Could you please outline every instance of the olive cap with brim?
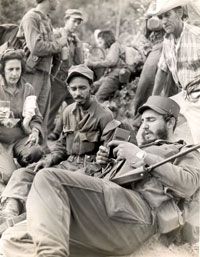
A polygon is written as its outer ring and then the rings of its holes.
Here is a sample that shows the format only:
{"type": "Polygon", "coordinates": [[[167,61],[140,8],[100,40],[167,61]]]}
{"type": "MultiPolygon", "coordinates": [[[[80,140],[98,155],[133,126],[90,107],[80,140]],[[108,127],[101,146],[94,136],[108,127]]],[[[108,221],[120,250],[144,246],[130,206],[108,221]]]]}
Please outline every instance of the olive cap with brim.
{"type": "Polygon", "coordinates": [[[171,115],[177,119],[180,111],[180,108],[178,104],[173,100],[167,97],[157,96],[150,96],[145,104],[141,106],[138,110],[139,113],[141,114],[146,110],[150,109],[155,111],[160,114],[167,114],[171,115]]]}
{"type": "Polygon", "coordinates": [[[148,16],[160,15],[173,9],[180,6],[184,7],[185,5],[189,3],[190,0],[158,0],[153,4],[151,5],[146,14],[148,16]]]}
{"type": "Polygon", "coordinates": [[[87,65],[81,64],[80,65],[76,65],[72,66],[71,67],[68,72],[67,83],[69,83],[72,78],[77,76],[81,76],[86,78],[87,79],[92,83],[94,79],[94,75],[93,71],[86,66],[87,65]]]}
{"type": "Polygon", "coordinates": [[[69,9],[67,10],[66,10],[65,14],[65,18],[72,17],[75,19],[79,19],[83,21],[84,19],[83,20],[83,15],[81,11],[77,9],[69,9]]]}

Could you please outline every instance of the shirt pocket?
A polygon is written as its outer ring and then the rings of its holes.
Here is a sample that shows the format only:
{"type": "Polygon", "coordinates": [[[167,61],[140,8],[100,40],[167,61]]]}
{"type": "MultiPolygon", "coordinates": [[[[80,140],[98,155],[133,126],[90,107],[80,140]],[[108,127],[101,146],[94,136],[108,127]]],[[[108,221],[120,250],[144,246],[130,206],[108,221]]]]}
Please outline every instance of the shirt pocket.
{"type": "Polygon", "coordinates": [[[80,145],[79,152],[80,156],[82,154],[87,154],[92,153],[92,154],[96,153],[97,150],[99,146],[100,136],[100,131],[90,131],[86,132],[79,132],[80,145]]]}

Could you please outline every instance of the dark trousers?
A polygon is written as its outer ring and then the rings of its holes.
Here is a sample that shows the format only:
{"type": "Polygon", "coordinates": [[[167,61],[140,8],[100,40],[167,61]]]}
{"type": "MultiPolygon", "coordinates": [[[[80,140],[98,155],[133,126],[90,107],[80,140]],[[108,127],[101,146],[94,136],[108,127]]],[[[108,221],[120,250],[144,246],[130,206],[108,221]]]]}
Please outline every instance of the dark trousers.
{"type": "Polygon", "coordinates": [[[48,133],[52,132],[54,128],[55,124],[55,119],[59,109],[63,101],[65,101],[68,105],[72,103],[73,101],[73,99],[69,92],[67,88],[67,86],[55,79],[53,81],[51,78],[51,100],[49,117],[48,124],[48,133]]]}
{"type": "Polygon", "coordinates": [[[140,246],[146,240],[155,233],[155,228],[152,224],[151,211],[149,207],[137,192],[125,189],[111,182],[77,173],[72,173],[65,170],[49,168],[40,171],[35,177],[27,202],[27,223],[20,223],[9,229],[3,234],[2,241],[2,248],[5,257],[39,256],[53,257],[80,256],[84,257],[111,256],[121,256],[130,254],[140,246]]]}

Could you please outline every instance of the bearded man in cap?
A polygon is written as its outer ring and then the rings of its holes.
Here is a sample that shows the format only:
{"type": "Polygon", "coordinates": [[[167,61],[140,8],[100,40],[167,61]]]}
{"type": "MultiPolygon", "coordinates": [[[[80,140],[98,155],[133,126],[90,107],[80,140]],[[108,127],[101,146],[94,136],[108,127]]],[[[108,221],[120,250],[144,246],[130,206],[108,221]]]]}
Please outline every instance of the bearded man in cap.
{"type": "Polygon", "coordinates": [[[181,89],[181,92],[172,97],[180,106],[181,108],[180,112],[184,115],[188,123],[194,143],[199,143],[200,141],[200,83],[200,28],[182,21],[184,20],[186,5],[189,1],[192,5],[191,1],[158,0],[155,10],[150,11],[152,15],[156,15],[160,18],[166,34],[163,44],[162,54],[158,65],[158,69],[155,80],[153,95],[156,95],[160,94],[163,87],[167,72],[170,71],[177,86],[177,87],[181,89]]]}
{"type": "MultiPolygon", "coordinates": [[[[2,249],[5,257],[18,256],[26,252],[26,256],[57,256],[61,257],[72,256],[93,256],[97,257],[108,256],[120,256],[129,255],[151,236],[156,233],[158,228],[162,232],[167,233],[183,224],[183,214],[180,209],[182,201],[190,198],[199,187],[200,171],[200,159],[198,151],[193,151],[183,157],[177,158],[172,162],[168,162],[161,166],[153,169],[149,175],[128,188],[120,186],[106,179],[87,176],[79,173],[71,173],[61,169],[49,168],[40,171],[35,178],[27,202],[27,223],[18,224],[4,233],[2,237],[2,249]]],[[[141,127],[143,138],[143,144],[141,148],[132,143],[120,141],[112,141],[107,145],[114,148],[113,153],[117,157],[116,161],[127,160],[131,168],[143,165],[151,165],[187,148],[181,142],[171,143],[171,139],[179,111],[179,107],[173,100],[158,96],[151,96],[146,103],[139,110],[142,116],[142,123],[141,127]]],[[[97,163],[104,165],[109,162],[109,152],[107,148],[101,147],[97,156],[97,163]]]]}
{"type": "Polygon", "coordinates": [[[53,130],[54,126],[55,119],[59,109],[64,100],[68,105],[73,102],[73,98],[69,92],[67,86],[67,79],[69,68],[73,65],[78,65],[84,62],[84,56],[83,45],[76,33],[78,29],[83,21],[83,15],[81,11],[77,9],[66,9],[64,20],[65,20],[65,25],[63,28],[55,29],[53,34],[57,37],[55,38],[59,38],[63,35],[67,36],[67,41],[65,45],[62,49],[61,53],[54,55],[53,66],[51,74],[51,101],[49,118],[48,123],[48,133],[53,132],[49,135],[49,139],[57,140],[62,130],[61,125],[60,128],[53,130]]]}

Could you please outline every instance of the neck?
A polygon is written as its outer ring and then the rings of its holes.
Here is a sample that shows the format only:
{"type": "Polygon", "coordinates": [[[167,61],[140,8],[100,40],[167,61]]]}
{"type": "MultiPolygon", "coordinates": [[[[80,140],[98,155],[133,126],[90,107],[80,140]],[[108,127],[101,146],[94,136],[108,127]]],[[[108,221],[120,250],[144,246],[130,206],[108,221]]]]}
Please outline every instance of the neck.
{"type": "Polygon", "coordinates": [[[174,37],[177,39],[179,38],[183,30],[183,22],[181,21],[179,26],[177,28],[174,33],[174,37]]]}
{"type": "Polygon", "coordinates": [[[81,105],[81,108],[84,110],[86,110],[90,107],[91,103],[91,98],[90,98],[84,103],[86,104],[81,105]]]}
{"type": "Polygon", "coordinates": [[[47,1],[42,1],[44,2],[39,3],[36,8],[37,10],[46,15],[49,14],[49,10],[48,3],[47,1]]]}

